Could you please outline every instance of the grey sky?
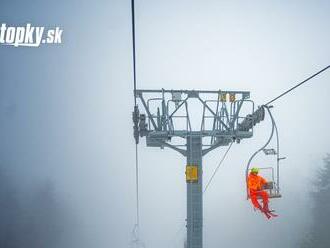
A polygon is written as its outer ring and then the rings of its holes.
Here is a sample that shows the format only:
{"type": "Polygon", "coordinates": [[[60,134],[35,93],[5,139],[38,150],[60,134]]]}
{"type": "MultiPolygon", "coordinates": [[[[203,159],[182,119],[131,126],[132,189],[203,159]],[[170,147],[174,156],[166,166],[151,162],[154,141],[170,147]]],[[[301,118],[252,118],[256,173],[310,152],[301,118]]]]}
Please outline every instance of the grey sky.
{"type": "MultiPolygon", "coordinates": [[[[132,88],[130,1],[71,1],[1,1],[0,6],[0,21],[15,26],[28,23],[48,27],[59,26],[64,29],[62,45],[33,48],[17,48],[0,46],[1,63],[0,96],[0,162],[11,169],[23,186],[32,187],[36,181],[51,177],[56,183],[57,191],[66,196],[80,220],[79,241],[70,241],[78,247],[128,247],[130,232],[135,220],[134,157],[131,116],[133,103],[132,88]]],[[[330,56],[329,1],[201,1],[191,0],[174,1],[136,0],[137,59],[138,88],[250,90],[252,99],[258,104],[262,104],[328,64],[330,56]]],[[[273,111],[280,131],[282,153],[289,158],[283,163],[281,179],[283,198],[272,203],[280,214],[279,218],[269,223],[256,213],[244,197],[244,170],[249,156],[262,145],[270,130],[269,122],[264,122],[256,128],[255,137],[234,146],[222,168],[205,196],[204,207],[205,247],[240,247],[243,242],[246,247],[292,247],[303,234],[304,228],[309,219],[301,216],[308,212],[307,193],[309,180],[330,146],[328,101],[330,73],[326,72],[277,102],[273,111]]],[[[148,247],[182,247],[184,231],[179,231],[185,220],[185,203],[184,158],[172,151],[146,148],[144,140],[140,144],[141,202],[141,235],[148,247]]],[[[205,179],[209,178],[224,149],[219,149],[204,157],[205,179]]],[[[267,162],[261,158],[256,162],[262,165],[267,162]]]]}

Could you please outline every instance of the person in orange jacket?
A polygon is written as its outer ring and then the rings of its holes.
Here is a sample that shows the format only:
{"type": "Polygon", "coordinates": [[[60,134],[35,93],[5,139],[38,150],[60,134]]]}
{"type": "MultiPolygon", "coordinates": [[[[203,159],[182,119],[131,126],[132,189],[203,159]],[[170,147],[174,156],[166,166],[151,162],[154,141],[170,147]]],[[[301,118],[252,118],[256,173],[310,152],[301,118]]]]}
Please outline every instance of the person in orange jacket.
{"type": "Polygon", "coordinates": [[[259,171],[259,168],[252,168],[251,171],[248,176],[248,188],[251,201],[254,207],[264,213],[268,219],[273,216],[274,217],[276,216],[272,214],[271,213],[268,206],[269,202],[269,195],[267,191],[263,190],[265,185],[267,184],[267,182],[262,176],[258,175],[259,171]],[[258,200],[258,198],[262,198],[263,206],[261,206],[258,200]]]}

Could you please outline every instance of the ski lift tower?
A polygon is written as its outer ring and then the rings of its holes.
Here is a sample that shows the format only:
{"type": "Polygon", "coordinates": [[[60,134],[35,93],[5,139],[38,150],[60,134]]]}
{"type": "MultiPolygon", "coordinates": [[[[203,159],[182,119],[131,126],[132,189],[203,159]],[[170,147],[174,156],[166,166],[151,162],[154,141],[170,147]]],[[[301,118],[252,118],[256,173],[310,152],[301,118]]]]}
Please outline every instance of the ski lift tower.
{"type": "Polygon", "coordinates": [[[198,90],[137,90],[133,93],[143,106],[144,113],[140,113],[138,106],[135,106],[133,113],[134,133],[135,142],[139,144],[139,137],[146,137],[146,145],[150,147],[170,148],[182,154],[187,159],[186,170],[187,200],[187,216],[186,220],[187,236],[187,248],[203,248],[203,175],[202,158],[209,152],[221,146],[227,146],[233,142],[239,143],[243,138],[249,138],[253,136],[253,126],[264,118],[264,113],[263,108],[259,108],[255,111],[254,102],[250,99],[250,92],[244,91],[224,91],[220,90],[216,91],[198,90]],[[192,116],[197,118],[196,106],[201,107],[199,119],[200,123],[191,123],[192,116]],[[193,124],[198,124],[198,128],[193,130],[193,124]]]}

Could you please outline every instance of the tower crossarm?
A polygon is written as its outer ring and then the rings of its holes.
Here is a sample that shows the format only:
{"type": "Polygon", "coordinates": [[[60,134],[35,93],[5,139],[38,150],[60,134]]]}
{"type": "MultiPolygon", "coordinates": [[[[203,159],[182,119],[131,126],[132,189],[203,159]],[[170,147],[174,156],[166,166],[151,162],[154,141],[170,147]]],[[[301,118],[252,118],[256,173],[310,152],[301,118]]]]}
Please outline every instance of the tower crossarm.
{"type": "Polygon", "coordinates": [[[134,92],[144,109],[138,110],[138,114],[135,114],[134,129],[138,131],[139,137],[146,137],[147,146],[164,148],[169,147],[185,155],[186,141],[187,137],[192,135],[201,137],[203,150],[204,154],[220,146],[225,146],[235,139],[238,143],[241,139],[252,137],[253,131],[245,117],[254,114],[254,104],[250,97],[250,92],[246,91],[229,91],[219,90],[215,91],[207,90],[169,90],[162,89],[158,90],[137,90],[134,92]]]}

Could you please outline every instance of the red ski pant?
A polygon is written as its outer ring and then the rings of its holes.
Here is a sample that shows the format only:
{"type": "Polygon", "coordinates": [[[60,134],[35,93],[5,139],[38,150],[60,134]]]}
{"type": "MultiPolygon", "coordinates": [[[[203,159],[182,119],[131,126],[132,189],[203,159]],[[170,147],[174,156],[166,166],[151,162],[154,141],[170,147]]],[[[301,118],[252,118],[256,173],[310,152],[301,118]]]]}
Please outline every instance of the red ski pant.
{"type": "Polygon", "coordinates": [[[254,191],[250,190],[250,195],[251,201],[254,207],[258,209],[263,209],[268,210],[269,195],[268,194],[266,191],[254,191]],[[263,206],[261,207],[260,203],[258,202],[258,198],[261,198],[263,202],[263,206]]]}

